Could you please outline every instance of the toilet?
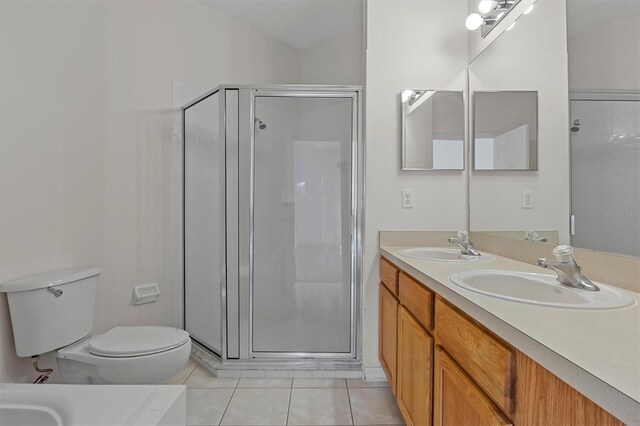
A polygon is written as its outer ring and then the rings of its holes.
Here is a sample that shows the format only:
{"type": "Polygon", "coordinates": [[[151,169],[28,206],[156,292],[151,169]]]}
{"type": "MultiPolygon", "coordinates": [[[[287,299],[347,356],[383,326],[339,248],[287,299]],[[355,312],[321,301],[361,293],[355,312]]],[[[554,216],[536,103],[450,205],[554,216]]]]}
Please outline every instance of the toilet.
{"type": "Polygon", "coordinates": [[[154,326],[117,326],[102,334],[92,334],[95,304],[101,268],[76,268],[49,272],[6,282],[0,285],[0,292],[7,293],[17,356],[22,357],[32,357],[55,350],[60,377],[63,382],[77,384],[158,384],[165,383],[184,368],[191,353],[191,339],[186,331],[170,327],[154,326]]]}

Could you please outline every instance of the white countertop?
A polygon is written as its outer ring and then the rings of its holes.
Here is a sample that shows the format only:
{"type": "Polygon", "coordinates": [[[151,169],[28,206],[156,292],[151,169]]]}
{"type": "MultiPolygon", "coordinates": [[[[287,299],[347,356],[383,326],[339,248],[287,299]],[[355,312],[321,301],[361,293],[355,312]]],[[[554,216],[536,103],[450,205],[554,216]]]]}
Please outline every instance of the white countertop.
{"type": "Polygon", "coordinates": [[[385,247],[379,248],[382,255],[418,280],[429,278],[437,282],[432,289],[569,384],[620,419],[628,424],[640,424],[640,294],[629,292],[636,300],[635,305],[624,309],[604,310],[567,309],[514,302],[487,296],[466,290],[450,282],[449,276],[457,272],[484,269],[496,269],[526,272],[549,273],[539,267],[499,256],[492,262],[466,264],[462,263],[420,260],[399,255],[398,251],[408,247],[385,247]]]}

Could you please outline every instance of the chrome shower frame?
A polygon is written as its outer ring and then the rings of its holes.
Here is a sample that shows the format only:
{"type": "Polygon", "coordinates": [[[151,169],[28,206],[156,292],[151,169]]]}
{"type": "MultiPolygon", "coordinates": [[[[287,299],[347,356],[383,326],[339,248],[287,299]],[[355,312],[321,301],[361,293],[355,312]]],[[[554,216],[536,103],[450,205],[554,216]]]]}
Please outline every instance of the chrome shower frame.
{"type": "MultiPolygon", "coordinates": [[[[213,95],[219,92],[220,112],[220,122],[221,166],[224,170],[221,179],[221,198],[225,200],[225,209],[222,215],[224,234],[227,240],[220,243],[223,255],[221,295],[221,315],[222,349],[220,353],[195,340],[223,362],[244,363],[252,360],[269,362],[274,361],[290,362],[303,360],[321,363],[359,361],[362,357],[362,271],[364,215],[364,150],[362,133],[363,101],[363,91],[361,86],[276,85],[261,86],[246,85],[220,85],[182,107],[183,123],[183,141],[185,141],[185,122],[184,117],[186,110],[213,95]],[[254,113],[255,99],[260,96],[306,98],[351,98],[352,105],[350,250],[351,332],[350,352],[346,353],[288,352],[256,352],[253,348],[253,304],[254,282],[253,267],[255,148],[255,130],[258,124],[254,113]]],[[[183,159],[183,192],[185,183],[184,177],[186,166],[183,159]]],[[[183,298],[183,319],[186,309],[186,298],[183,298]]],[[[183,292],[186,284],[183,270],[183,292]]]]}

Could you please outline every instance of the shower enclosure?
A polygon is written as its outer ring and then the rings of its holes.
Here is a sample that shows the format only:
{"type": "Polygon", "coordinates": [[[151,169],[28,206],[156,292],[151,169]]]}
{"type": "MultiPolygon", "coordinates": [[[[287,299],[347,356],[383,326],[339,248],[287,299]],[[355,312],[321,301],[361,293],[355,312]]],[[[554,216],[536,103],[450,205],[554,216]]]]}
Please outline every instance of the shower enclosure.
{"type": "Polygon", "coordinates": [[[266,359],[283,361],[302,358],[325,360],[359,358],[358,334],[361,250],[362,153],[360,127],[361,88],[346,86],[238,86],[222,85],[183,107],[184,140],[184,326],[198,344],[223,361],[266,359]]]}

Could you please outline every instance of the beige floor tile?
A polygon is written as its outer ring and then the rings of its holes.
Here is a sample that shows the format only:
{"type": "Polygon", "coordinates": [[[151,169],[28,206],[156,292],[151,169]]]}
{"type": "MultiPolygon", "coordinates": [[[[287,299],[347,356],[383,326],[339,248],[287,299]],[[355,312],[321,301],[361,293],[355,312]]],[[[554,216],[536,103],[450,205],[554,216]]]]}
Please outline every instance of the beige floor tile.
{"type": "Polygon", "coordinates": [[[295,378],[293,381],[293,388],[338,388],[345,387],[346,383],[345,379],[337,379],[303,378],[295,378]]]}
{"type": "Polygon", "coordinates": [[[351,425],[352,423],[349,399],[346,388],[294,388],[292,390],[288,422],[289,425],[351,425]]]}
{"type": "Polygon", "coordinates": [[[292,379],[284,378],[241,378],[237,386],[239,388],[291,388],[292,384],[292,379]]]}
{"type": "Polygon", "coordinates": [[[383,381],[367,381],[360,379],[347,379],[347,386],[350,388],[382,388],[389,387],[389,383],[385,380],[383,381]]]}
{"type": "Polygon", "coordinates": [[[403,419],[397,406],[396,401],[390,389],[386,388],[350,388],[349,393],[354,423],[356,425],[395,425],[403,423],[403,419]]]}
{"type": "Polygon", "coordinates": [[[221,420],[233,393],[235,389],[187,389],[187,424],[192,425],[218,425],[221,420]]]}
{"type": "Polygon", "coordinates": [[[219,378],[214,376],[202,366],[197,366],[185,383],[188,388],[200,389],[209,388],[235,388],[238,382],[238,378],[219,378]]]}
{"type": "Polygon", "coordinates": [[[250,426],[259,425],[286,425],[289,403],[290,389],[263,388],[265,389],[236,389],[230,403],[222,420],[222,425],[246,425],[250,426]]]}
{"type": "Polygon", "coordinates": [[[186,365],[181,372],[177,374],[166,383],[170,384],[183,384],[191,374],[197,366],[197,362],[192,359],[189,359],[186,365]]]}

